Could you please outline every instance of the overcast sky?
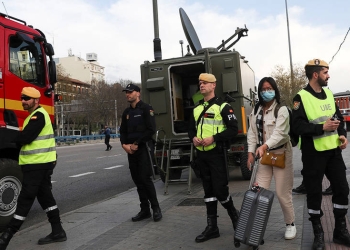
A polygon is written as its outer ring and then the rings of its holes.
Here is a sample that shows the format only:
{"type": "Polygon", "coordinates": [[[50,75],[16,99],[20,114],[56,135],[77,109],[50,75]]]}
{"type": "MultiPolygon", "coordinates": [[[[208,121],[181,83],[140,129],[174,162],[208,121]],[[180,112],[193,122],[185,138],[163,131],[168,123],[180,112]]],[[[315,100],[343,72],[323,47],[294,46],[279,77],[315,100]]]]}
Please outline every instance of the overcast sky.
{"type": "MultiPolygon", "coordinates": [[[[112,82],[122,79],[128,79],[140,83],[140,66],[145,60],[154,61],[153,48],[154,29],[153,22],[152,0],[3,0],[8,14],[23,20],[44,32],[49,42],[53,43],[57,57],[66,57],[70,48],[73,54],[86,59],[86,53],[97,53],[99,64],[105,67],[106,80],[112,82]]],[[[217,47],[222,41],[233,35],[237,27],[243,28],[245,24],[249,30],[248,37],[243,37],[234,47],[240,54],[245,56],[255,73],[256,85],[263,76],[269,76],[277,64],[289,69],[290,61],[289,57],[285,0],[158,0],[159,35],[161,40],[163,59],[182,56],[179,40],[184,40],[184,49],[188,43],[183,32],[179,14],[180,6],[186,11],[199,37],[202,47],[217,47]]],[[[350,0],[288,0],[288,8],[293,64],[304,66],[307,61],[314,58],[319,58],[329,62],[337,51],[350,27],[350,0]]],[[[350,90],[349,76],[350,68],[350,34],[330,65],[330,74],[329,87],[334,93],[350,90]]],[[[3,5],[0,5],[0,12],[6,13],[3,5]]]]}

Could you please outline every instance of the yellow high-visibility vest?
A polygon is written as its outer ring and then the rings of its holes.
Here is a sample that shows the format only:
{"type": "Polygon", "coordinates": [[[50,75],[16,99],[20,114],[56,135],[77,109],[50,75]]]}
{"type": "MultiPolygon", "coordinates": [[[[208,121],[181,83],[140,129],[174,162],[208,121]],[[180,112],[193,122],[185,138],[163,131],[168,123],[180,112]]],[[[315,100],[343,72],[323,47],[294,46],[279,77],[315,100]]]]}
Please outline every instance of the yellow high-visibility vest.
{"type": "Polygon", "coordinates": [[[50,118],[48,114],[44,108],[40,107],[30,114],[25,120],[23,124],[23,130],[27,125],[32,117],[38,112],[43,113],[45,118],[45,125],[44,127],[36,139],[30,143],[22,146],[20,151],[19,160],[19,165],[21,165],[47,163],[56,161],[56,152],[54,135],[52,126],[50,118]]]}
{"type": "MultiPolygon", "coordinates": [[[[332,117],[336,113],[336,108],[334,98],[332,92],[328,89],[324,89],[327,97],[325,100],[321,100],[315,97],[309,92],[303,89],[298,93],[300,96],[308,119],[310,123],[317,124],[325,124],[326,120],[332,117]]],[[[337,147],[341,144],[339,138],[337,130],[330,132],[324,130],[324,134],[317,136],[313,136],[314,146],[317,151],[323,151],[333,149],[337,147]]]]}
{"type": "MultiPolygon", "coordinates": [[[[205,113],[200,119],[201,119],[198,124],[197,129],[197,137],[202,139],[207,137],[212,136],[225,130],[226,126],[221,115],[222,109],[228,104],[224,102],[220,105],[214,103],[205,113]]],[[[195,108],[193,112],[196,123],[200,115],[206,106],[209,105],[208,102],[203,102],[205,103],[199,105],[195,108]]],[[[207,151],[212,149],[216,147],[216,142],[208,146],[201,146],[195,147],[201,151],[207,151]]]]}

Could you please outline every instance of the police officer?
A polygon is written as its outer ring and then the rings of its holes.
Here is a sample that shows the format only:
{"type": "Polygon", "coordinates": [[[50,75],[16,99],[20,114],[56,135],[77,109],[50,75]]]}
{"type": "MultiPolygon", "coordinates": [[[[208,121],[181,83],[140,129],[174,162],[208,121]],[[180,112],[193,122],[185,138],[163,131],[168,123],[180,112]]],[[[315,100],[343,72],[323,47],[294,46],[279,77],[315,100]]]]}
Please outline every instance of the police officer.
{"type": "Polygon", "coordinates": [[[49,115],[39,104],[40,92],[32,87],[23,87],[21,94],[22,107],[29,112],[29,116],[25,120],[23,124],[23,129],[18,135],[15,142],[21,146],[19,158],[19,165],[21,166],[23,174],[23,186],[19,196],[16,210],[13,217],[7,227],[7,228],[0,237],[0,250],[5,249],[12,237],[20,228],[30,210],[36,197],[42,208],[47,214],[48,219],[51,224],[52,232],[44,238],[39,239],[38,243],[39,245],[63,241],[67,240],[66,234],[62,227],[58,207],[51,191],[51,177],[56,161],[56,150],[53,130],[49,115]]]}
{"type": "Polygon", "coordinates": [[[325,174],[332,185],[333,194],[332,200],[335,222],[335,226],[333,234],[333,242],[350,247],[350,236],[347,229],[345,217],[348,209],[348,201],[349,189],[345,171],[346,167],[343,160],[341,152],[347,147],[348,142],[344,125],[343,117],[335,103],[332,92],[326,87],[329,79],[329,66],[325,61],[318,59],[309,60],[305,67],[305,73],[310,83],[294,97],[293,118],[293,128],[295,133],[301,135],[301,145],[303,168],[302,173],[307,195],[307,206],[314,232],[314,236],[313,249],[325,249],[324,234],[320,218],[324,215],[321,209],[322,193],[322,181],[325,174]]]}
{"type": "Polygon", "coordinates": [[[234,230],[236,229],[237,221],[239,215],[233,204],[232,198],[229,193],[226,163],[224,148],[224,143],[229,139],[237,135],[238,130],[236,118],[230,105],[219,98],[215,96],[216,79],[213,74],[202,73],[199,76],[200,93],[205,97],[194,109],[188,134],[196,149],[197,156],[196,163],[199,167],[202,182],[205,195],[204,200],[207,211],[207,226],[203,232],[196,237],[195,241],[200,242],[219,237],[219,230],[217,226],[217,203],[218,200],[227,211],[232,221],[234,230]]]}
{"type": "Polygon", "coordinates": [[[150,205],[153,211],[153,220],[157,222],[162,219],[162,215],[157,198],[154,184],[151,178],[152,172],[152,168],[146,143],[152,140],[152,136],[154,135],[156,126],[152,107],[140,100],[140,88],[133,84],[128,84],[126,88],[122,91],[126,93],[127,102],[131,103],[129,107],[124,110],[122,117],[122,122],[120,128],[120,139],[123,149],[127,152],[131,176],[136,186],[139,197],[141,210],[136,216],[132,217],[132,221],[136,222],[151,217],[150,209],[150,205]]]}

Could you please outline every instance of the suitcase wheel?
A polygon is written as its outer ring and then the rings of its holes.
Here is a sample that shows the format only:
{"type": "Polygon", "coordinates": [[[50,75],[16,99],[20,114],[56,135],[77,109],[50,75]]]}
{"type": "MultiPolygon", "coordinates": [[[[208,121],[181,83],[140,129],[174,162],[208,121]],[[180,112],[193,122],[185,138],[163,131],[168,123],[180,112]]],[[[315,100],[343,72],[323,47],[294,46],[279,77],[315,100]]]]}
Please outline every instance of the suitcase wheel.
{"type": "Polygon", "coordinates": [[[264,240],[262,239],[260,243],[260,245],[264,245],[264,240]]]}
{"type": "Polygon", "coordinates": [[[236,240],[234,240],[234,246],[237,248],[241,247],[240,246],[240,242],[236,240]]]}
{"type": "Polygon", "coordinates": [[[257,247],[253,247],[253,250],[258,250],[259,249],[258,245],[257,247]]]}

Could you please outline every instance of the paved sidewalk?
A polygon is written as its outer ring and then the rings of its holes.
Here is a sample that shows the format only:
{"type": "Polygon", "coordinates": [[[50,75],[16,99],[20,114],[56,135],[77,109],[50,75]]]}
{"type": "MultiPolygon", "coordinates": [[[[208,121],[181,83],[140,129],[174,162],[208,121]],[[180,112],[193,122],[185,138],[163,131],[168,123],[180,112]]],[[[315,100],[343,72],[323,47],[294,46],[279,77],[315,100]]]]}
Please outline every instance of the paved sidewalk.
{"type": "MultiPolygon", "coordinates": [[[[160,179],[155,182],[160,204],[163,214],[163,219],[159,222],[154,222],[151,218],[140,222],[132,222],[130,218],[139,212],[139,203],[137,193],[135,188],[111,198],[62,215],[62,221],[68,237],[68,241],[41,246],[37,245],[37,240],[51,232],[51,228],[47,221],[22,230],[15,235],[8,248],[10,250],[57,250],[100,250],[169,249],[218,249],[222,250],[235,248],[233,242],[233,228],[225,209],[218,205],[218,224],[221,236],[203,243],[194,242],[195,237],[203,231],[206,225],[206,212],[203,200],[204,194],[200,183],[197,178],[193,183],[191,196],[187,194],[187,184],[175,184],[169,185],[169,195],[164,195],[164,184],[160,179]]],[[[284,240],[285,226],[280,206],[276,195],[265,235],[265,244],[258,249],[276,250],[281,249],[289,250],[311,249],[313,238],[311,223],[307,220],[306,199],[305,195],[293,195],[293,199],[296,216],[297,237],[292,240],[284,240]]],[[[230,191],[236,207],[240,208],[244,194],[249,183],[240,179],[237,168],[231,172],[230,191]]],[[[326,232],[327,249],[346,249],[330,242],[332,238],[331,233],[333,229],[330,196],[327,196],[323,203],[325,214],[322,221],[326,232]]],[[[301,183],[300,174],[295,174],[294,187],[301,183]]],[[[242,244],[239,249],[247,250],[252,248],[242,244]]],[[[275,188],[272,182],[271,191],[275,188]]],[[[329,186],[324,182],[324,188],[329,186]]]]}

